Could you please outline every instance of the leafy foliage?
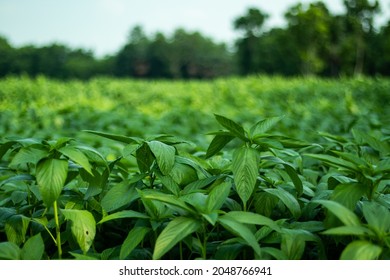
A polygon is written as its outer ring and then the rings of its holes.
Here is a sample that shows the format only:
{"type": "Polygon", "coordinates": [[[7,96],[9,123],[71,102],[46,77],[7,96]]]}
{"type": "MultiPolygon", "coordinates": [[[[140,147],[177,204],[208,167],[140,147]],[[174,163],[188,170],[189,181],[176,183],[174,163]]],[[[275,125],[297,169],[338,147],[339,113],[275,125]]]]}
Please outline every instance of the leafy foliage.
{"type": "Polygon", "coordinates": [[[253,116],[232,119],[221,114],[215,114],[215,128],[208,136],[208,145],[199,145],[182,139],[183,134],[176,136],[166,134],[148,135],[123,135],[114,131],[87,130],[73,138],[56,137],[54,141],[37,137],[5,137],[0,144],[0,259],[279,259],[390,259],[389,132],[384,120],[358,122],[349,129],[339,129],[339,133],[321,132],[318,137],[301,140],[288,134],[291,128],[287,117],[271,117],[252,122],[253,116]]]}

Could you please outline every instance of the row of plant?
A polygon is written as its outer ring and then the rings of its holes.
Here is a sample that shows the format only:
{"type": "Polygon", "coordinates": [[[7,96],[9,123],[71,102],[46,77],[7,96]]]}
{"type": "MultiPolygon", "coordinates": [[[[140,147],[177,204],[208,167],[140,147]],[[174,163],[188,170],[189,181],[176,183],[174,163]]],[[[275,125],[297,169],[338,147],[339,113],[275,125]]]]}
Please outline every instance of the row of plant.
{"type": "Polygon", "coordinates": [[[369,133],[356,128],[341,136],[328,133],[320,133],[322,142],[303,141],[275,131],[283,117],[266,118],[250,125],[216,114],[215,119],[220,128],[209,134],[210,142],[205,150],[177,136],[162,134],[151,137],[139,137],[92,130],[84,131],[82,135],[104,138],[120,151],[118,155],[108,157],[101,148],[86,144],[81,139],[61,138],[46,140],[35,138],[3,138],[0,148],[0,259],[278,259],[390,259],[390,133],[384,127],[369,133]]]}
{"type": "Polygon", "coordinates": [[[98,140],[80,132],[86,129],[102,131],[111,133],[144,137],[154,134],[165,133],[189,139],[204,150],[212,139],[203,135],[219,128],[210,116],[215,113],[228,116],[246,125],[251,125],[256,119],[284,115],[286,116],[277,128],[278,132],[310,141],[319,142],[317,131],[325,131],[339,135],[347,134],[352,126],[371,130],[380,127],[387,127],[390,114],[388,107],[384,105],[389,103],[390,80],[367,78],[331,80],[312,78],[287,78],[254,76],[246,78],[229,78],[210,81],[152,81],[97,78],[87,82],[75,81],[62,82],[41,77],[34,79],[23,77],[11,77],[0,80],[0,135],[7,136],[48,138],[73,137],[96,146],[98,140]]]}

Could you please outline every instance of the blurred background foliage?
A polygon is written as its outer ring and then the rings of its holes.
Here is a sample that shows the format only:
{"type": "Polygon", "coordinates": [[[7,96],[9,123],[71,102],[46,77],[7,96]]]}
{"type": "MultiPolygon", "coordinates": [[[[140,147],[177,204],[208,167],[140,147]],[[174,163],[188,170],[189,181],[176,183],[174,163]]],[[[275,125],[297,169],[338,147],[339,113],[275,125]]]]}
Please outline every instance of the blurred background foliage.
{"type": "Polygon", "coordinates": [[[99,59],[90,51],[79,49],[72,49],[64,45],[56,44],[41,47],[30,45],[17,48],[11,45],[6,38],[0,36],[0,77],[25,74],[33,77],[40,75],[58,79],[87,79],[97,76],[104,76],[169,79],[204,79],[232,75],[262,74],[291,76],[304,75],[316,75],[330,77],[365,75],[381,75],[386,76],[390,74],[390,20],[382,26],[373,25],[381,7],[377,1],[359,0],[344,0],[345,12],[341,14],[332,14],[323,1],[314,2],[307,5],[297,4],[285,12],[286,26],[264,30],[264,24],[268,18],[267,14],[256,8],[251,8],[243,15],[236,18],[232,24],[240,35],[233,44],[218,43],[198,32],[189,32],[183,29],[178,29],[169,36],[160,32],[150,35],[145,33],[142,26],[136,26],[131,29],[126,43],[115,53],[99,59]]]}

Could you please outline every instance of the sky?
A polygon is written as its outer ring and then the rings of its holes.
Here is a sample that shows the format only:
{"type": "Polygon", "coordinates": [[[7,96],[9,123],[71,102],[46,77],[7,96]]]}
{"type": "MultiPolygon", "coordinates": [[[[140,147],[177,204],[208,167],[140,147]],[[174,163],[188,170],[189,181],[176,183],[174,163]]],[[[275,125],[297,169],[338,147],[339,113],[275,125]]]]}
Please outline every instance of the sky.
{"type": "MultiPolygon", "coordinates": [[[[224,42],[230,44],[240,35],[233,27],[233,20],[245,14],[248,8],[252,7],[257,8],[269,15],[264,27],[269,29],[273,27],[281,27],[285,25],[284,14],[289,8],[299,2],[306,3],[315,2],[311,0],[179,0],[40,0],[0,0],[0,35],[6,38],[11,45],[18,47],[29,44],[40,46],[56,43],[63,44],[72,48],[81,48],[92,51],[97,57],[116,53],[126,43],[130,30],[137,25],[141,25],[148,36],[160,31],[169,36],[176,28],[183,28],[188,31],[198,31],[217,42],[224,42]]],[[[390,0],[379,0],[382,10],[382,15],[378,17],[378,24],[382,25],[390,20],[390,0]]],[[[323,1],[332,13],[337,14],[344,13],[343,0],[326,0],[323,1]]]]}

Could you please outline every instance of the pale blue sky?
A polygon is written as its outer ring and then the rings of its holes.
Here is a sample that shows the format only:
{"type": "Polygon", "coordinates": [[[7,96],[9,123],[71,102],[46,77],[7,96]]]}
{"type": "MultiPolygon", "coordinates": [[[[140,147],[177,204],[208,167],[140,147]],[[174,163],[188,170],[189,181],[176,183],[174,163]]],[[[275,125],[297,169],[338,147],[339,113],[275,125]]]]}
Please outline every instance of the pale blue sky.
{"type": "MultiPolygon", "coordinates": [[[[36,0],[0,0],[0,36],[5,36],[13,46],[20,46],[28,44],[45,45],[56,42],[64,44],[73,48],[82,48],[91,50],[98,56],[115,53],[126,41],[130,29],[137,24],[142,25],[148,35],[160,31],[168,35],[176,28],[182,27],[190,31],[199,31],[219,42],[232,43],[238,36],[232,26],[234,19],[244,14],[249,7],[257,7],[271,16],[266,23],[266,27],[283,26],[284,22],[283,14],[290,7],[299,2],[298,0],[179,0],[36,0]]],[[[380,25],[390,20],[390,0],[379,0],[384,14],[380,18],[380,25]]],[[[326,0],[325,4],[335,14],[343,12],[343,0],[326,0]]],[[[314,2],[313,0],[300,1],[306,3],[314,2]]]]}

